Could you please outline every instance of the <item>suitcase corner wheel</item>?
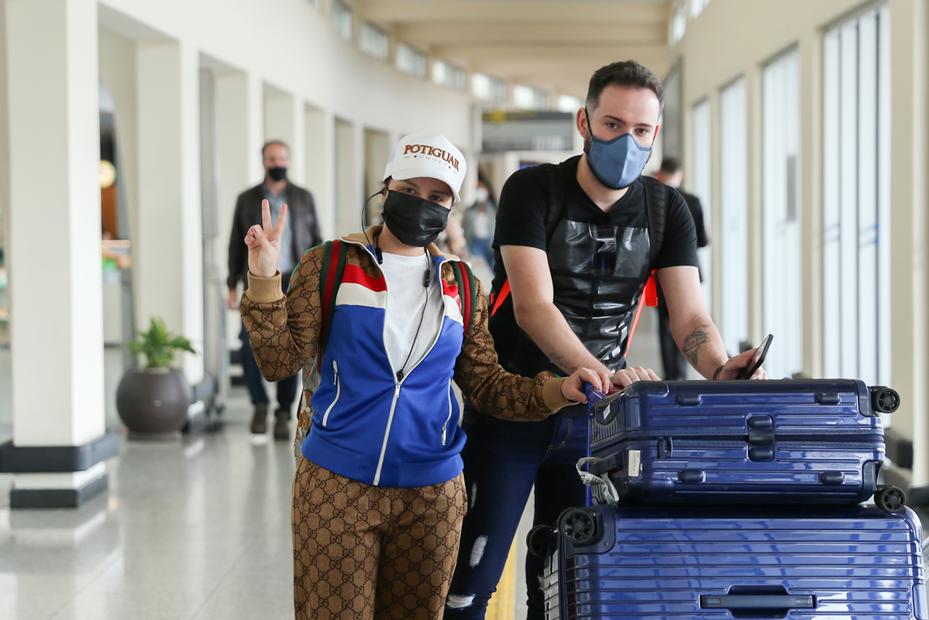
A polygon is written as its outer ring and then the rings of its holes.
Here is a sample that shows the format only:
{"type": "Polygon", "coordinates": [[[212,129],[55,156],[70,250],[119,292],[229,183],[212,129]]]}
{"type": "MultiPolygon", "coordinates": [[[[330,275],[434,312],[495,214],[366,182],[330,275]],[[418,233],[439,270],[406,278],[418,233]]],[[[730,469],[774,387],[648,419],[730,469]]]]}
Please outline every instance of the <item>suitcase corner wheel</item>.
{"type": "Polygon", "coordinates": [[[565,511],[559,520],[559,528],[565,537],[574,543],[580,545],[586,545],[596,541],[599,534],[596,514],[587,509],[581,508],[576,508],[565,511]]]}
{"type": "Polygon", "coordinates": [[[904,510],[907,498],[906,494],[901,488],[890,485],[879,487],[875,493],[874,498],[875,504],[881,509],[891,513],[898,513],[904,510]]]}
{"type": "Polygon", "coordinates": [[[873,410],[877,413],[889,414],[894,412],[899,408],[901,400],[899,394],[894,390],[890,388],[882,386],[872,386],[870,389],[871,401],[873,410]]]}
{"type": "Polygon", "coordinates": [[[528,553],[538,558],[547,559],[554,549],[556,542],[554,531],[552,527],[544,524],[535,526],[528,532],[526,540],[528,553]]]}

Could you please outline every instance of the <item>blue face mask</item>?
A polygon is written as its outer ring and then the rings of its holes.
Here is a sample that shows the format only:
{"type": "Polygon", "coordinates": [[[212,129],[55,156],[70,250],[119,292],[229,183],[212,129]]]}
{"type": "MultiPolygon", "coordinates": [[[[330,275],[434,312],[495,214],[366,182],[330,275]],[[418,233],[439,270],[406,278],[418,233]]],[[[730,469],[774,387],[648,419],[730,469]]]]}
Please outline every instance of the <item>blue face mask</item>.
{"type": "Polygon", "coordinates": [[[652,152],[652,146],[643,147],[639,145],[631,133],[625,134],[609,141],[600,140],[593,135],[588,113],[584,110],[588,121],[588,129],[591,139],[585,152],[592,171],[596,177],[602,184],[611,189],[623,189],[632,184],[641,174],[652,152]]]}

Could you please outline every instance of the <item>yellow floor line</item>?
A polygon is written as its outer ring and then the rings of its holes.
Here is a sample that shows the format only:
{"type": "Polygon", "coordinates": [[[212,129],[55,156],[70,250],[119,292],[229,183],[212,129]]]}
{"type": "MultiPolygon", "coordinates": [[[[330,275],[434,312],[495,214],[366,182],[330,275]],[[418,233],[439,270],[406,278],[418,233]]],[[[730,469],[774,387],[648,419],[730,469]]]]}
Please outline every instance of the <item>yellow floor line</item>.
{"type": "Polygon", "coordinates": [[[516,557],[516,544],[514,543],[511,548],[495,593],[489,602],[485,618],[489,620],[514,620],[515,600],[516,557]]]}

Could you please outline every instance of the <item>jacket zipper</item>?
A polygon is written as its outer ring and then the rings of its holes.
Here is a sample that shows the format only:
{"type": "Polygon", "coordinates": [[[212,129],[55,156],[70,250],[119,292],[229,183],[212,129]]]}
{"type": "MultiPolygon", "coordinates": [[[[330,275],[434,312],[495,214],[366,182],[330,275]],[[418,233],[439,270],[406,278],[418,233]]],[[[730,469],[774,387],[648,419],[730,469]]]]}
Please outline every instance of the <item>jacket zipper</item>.
{"type": "MultiPolygon", "coordinates": [[[[442,333],[441,324],[430,347],[411,369],[400,379],[391,371],[394,375],[395,387],[378,462],[372,486],[379,486],[380,479],[385,458],[387,446],[394,416],[399,397],[402,384],[431,352],[435,347],[442,333]]],[[[365,251],[374,261],[376,268],[382,272],[376,258],[364,244],[352,241],[347,241],[343,238],[344,242],[362,247],[365,251]]],[[[385,318],[381,344],[384,349],[385,355],[389,362],[389,356],[386,351],[385,339],[386,325],[386,297],[389,297],[389,290],[385,290],[385,318]]],[[[441,268],[448,260],[444,256],[440,263],[432,268],[441,274],[441,268]]],[[[443,298],[443,322],[444,320],[444,302],[443,298]]]]}
{"type": "Polygon", "coordinates": [[[443,425],[441,438],[442,440],[442,447],[446,446],[447,438],[447,429],[453,412],[451,394],[451,380],[447,386],[448,406],[448,415],[443,425]]]}
{"type": "Polygon", "coordinates": [[[330,414],[340,398],[340,392],[341,388],[336,359],[332,362],[334,378],[333,381],[336,388],[336,393],[334,399],[327,409],[323,417],[322,424],[323,428],[327,427],[328,421],[330,414]]]}

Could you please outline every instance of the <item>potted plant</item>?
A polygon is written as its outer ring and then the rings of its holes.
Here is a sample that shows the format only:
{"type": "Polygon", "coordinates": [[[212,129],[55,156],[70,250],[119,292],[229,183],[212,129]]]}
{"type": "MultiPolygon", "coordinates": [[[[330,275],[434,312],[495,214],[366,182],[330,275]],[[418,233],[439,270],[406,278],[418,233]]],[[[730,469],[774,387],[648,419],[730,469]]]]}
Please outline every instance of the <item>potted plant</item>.
{"type": "Polygon", "coordinates": [[[141,353],[146,359],[145,368],[129,368],[119,383],[117,391],[117,410],[120,418],[128,429],[130,438],[148,438],[175,437],[186,422],[191,399],[191,389],[182,371],[171,367],[177,351],[195,352],[188,339],[169,333],[163,320],[152,317],[148,330],[140,333],[137,339],[129,343],[130,349],[137,354],[141,353]]]}

